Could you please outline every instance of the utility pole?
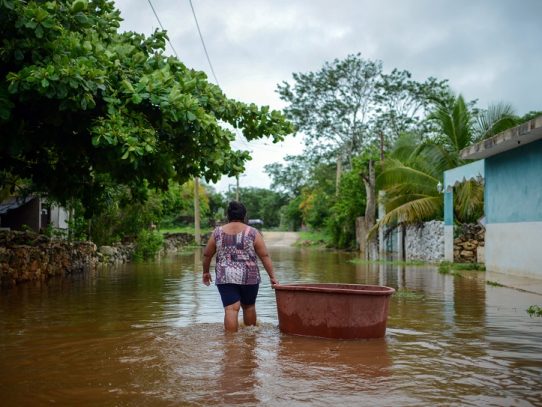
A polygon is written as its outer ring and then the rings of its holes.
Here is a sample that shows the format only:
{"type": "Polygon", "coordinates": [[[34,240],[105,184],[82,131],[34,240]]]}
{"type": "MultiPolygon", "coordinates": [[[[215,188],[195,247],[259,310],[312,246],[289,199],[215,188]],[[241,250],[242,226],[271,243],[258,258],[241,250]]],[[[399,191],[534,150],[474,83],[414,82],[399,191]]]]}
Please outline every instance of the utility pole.
{"type": "Polygon", "coordinates": [[[195,176],[194,181],[194,223],[195,233],[194,237],[196,245],[201,245],[201,240],[200,217],[200,213],[199,190],[199,178],[195,176]]]}
{"type": "Polygon", "coordinates": [[[339,188],[342,172],[342,152],[341,155],[337,156],[336,175],[336,190],[335,192],[337,197],[339,194],[339,188]]]}
{"type": "Polygon", "coordinates": [[[380,159],[382,163],[384,160],[384,135],[383,131],[380,131],[380,159]]]}
{"type": "Polygon", "coordinates": [[[236,177],[236,201],[239,202],[239,188],[240,190],[239,183],[239,174],[237,174],[236,177]]]}

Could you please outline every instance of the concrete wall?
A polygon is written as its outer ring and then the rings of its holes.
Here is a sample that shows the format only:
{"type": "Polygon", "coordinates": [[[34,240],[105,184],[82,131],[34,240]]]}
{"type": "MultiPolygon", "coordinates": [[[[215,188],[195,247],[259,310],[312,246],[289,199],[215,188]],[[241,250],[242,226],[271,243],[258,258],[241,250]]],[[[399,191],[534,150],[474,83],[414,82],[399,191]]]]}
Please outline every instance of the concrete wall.
{"type": "Polygon", "coordinates": [[[51,221],[53,227],[63,229],[67,229],[68,227],[68,213],[64,208],[56,206],[52,206],[50,210],[52,212],[50,213],[51,221]]]}
{"type": "Polygon", "coordinates": [[[486,266],[488,270],[512,274],[542,277],[542,209],[542,140],[534,142],[486,159],[485,168],[485,203],[486,227],[486,245],[485,252],[486,266]]]}
{"type": "Polygon", "coordinates": [[[486,225],[486,234],[485,261],[487,270],[510,274],[542,278],[542,222],[521,222],[519,223],[498,223],[486,225]]]}
{"type": "Polygon", "coordinates": [[[487,158],[485,164],[485,214],[487,223],[542,222],[542,140],[540,140],[495,156],[487,158]]]}

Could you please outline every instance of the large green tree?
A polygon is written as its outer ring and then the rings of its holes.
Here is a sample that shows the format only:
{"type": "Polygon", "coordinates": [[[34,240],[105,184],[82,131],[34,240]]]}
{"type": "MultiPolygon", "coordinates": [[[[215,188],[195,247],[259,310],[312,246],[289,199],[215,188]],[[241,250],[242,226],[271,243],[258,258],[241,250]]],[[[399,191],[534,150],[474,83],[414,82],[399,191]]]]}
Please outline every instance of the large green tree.
{"type": "Polygon", "coordinates": [[[292,198],[301,194],[302,189],[306,184],[314,166],[314,163],[304,155],[288,155],[284,157],[284,163],[275,162],[275,163],[265,165],[264,168],[265,172],[269,175],[272,181],[270,189],[282,191],[292,198]]]}
{"type": "Polygon", "coordinates": [[[447,81],[439,81],[431,77],[423,82],[414,81],[408,71],[395,69],[388,73],[383,72],[382,62],[363,58],[360,54],[349,55],[342,60],[336,59],[332,63],[327,62],[319,71],[304,73],[293,73],[293,83],[285,82],[279,84],[277,90],[282,100],[288,103],[285,109],[286,116],[296,125],[298,131],[305,136],[307,155],[335,159],[341,155],[346,160],[347,164],[351,164],[351,159],[384,136],[389,144],[396,139],[401,132],[419,129],[427,114],[433,108],[435,100],[440,100],[447,94],[448,88],[447,81]]]}
{"type": "Polygon", "coordinates": [[[276,142],[293,129],[279,112],[226,98],[219,87],[208,82],[205,74],[188,68],[178,59],[164,54],[166,33],[157,31],[149,37],[133,32],[118,33],[120,14],[112,1],[100,0],[15,1],[0,0],[0,189],[14,186],[19,179],[29,180],[34,190],[47,193],[63,204],[73,198],[82,200],[87,208],[96,208],[108,187],[119,185],[136,186],[146,182],[150,188],[167,189],[171,178],[181,184],[195,175],[215,182],[222,174],[235,175],[243,171],[249,152],[234,151],[230,145],[238,128],[248,140],[271,136],[276,142]]]}
{"type": "MultiPolygon", "coordinates": [[[[279,227],[281,218],[280,215],[280,210],[287,202],[287,197],[285,193],[263,188],[249,187],[240,188],[239,193],[240,200],[245,206],[247,210],[247,216],[251,219],[258,219],[263,220],[265,228],[279,227]]],[[[234,200],[236,194],[234,191],[230,191],[224,194],[229,201],[234,200]]]]}

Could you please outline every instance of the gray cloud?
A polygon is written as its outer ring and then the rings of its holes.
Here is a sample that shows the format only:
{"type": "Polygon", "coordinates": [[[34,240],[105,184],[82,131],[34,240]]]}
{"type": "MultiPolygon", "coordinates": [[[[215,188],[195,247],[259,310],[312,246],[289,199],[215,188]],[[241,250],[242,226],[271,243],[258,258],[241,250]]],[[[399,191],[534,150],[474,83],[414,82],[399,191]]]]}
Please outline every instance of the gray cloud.
{"type": "MultiPolygon", "coordinates": [[[[430,76],[449,80],[453,90],[469,99],[478,99],[481,107],[500,101],[512,104],[518,114],[541,109],[542,84],[539,72],[542,65],[542,23],[542,0],[458,0],[452,1],[436,0],[301,0],[192,0],[215,71],[222,87],[229,96],[278,108],[283,107],[275,91],[278,82],[291,79],[292,73],[317,70],[326,62],[360,51],[364,57],[383,60],[385,70],[396,68],[409,70],[416,79],[422,80],[430,76]]],[[[195,26],[188,0],[153,0],[154,5],[180,57],[188,66],[210,73],[195,26]]],[[[146,33],[159,26],[146,0],[118,0],[116,3],[125,19],[122,28],[146,33]]],[[[280,154],[269,154],[273,161],[280,159],[280,154]]]]}

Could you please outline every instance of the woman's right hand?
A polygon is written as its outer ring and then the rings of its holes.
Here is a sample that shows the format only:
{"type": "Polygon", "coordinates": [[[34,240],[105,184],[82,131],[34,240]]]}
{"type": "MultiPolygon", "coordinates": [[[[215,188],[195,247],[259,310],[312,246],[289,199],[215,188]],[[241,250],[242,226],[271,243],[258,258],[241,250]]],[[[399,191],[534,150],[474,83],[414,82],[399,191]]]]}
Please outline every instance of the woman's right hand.
{"type": "Polygon", "coordinates": [[[274,277],[270,278],[270,279],[272,287],[274,285],[278,285],[279,283],[278,279],[275,277],[274,277]]]}
{"type": "Polygon", "coordinates": [[[212,281],[212,277],[210,272],[204,272],[202,278],[202,282],[207,286],[209,286],[212,281]]]}

